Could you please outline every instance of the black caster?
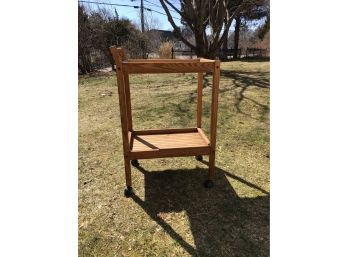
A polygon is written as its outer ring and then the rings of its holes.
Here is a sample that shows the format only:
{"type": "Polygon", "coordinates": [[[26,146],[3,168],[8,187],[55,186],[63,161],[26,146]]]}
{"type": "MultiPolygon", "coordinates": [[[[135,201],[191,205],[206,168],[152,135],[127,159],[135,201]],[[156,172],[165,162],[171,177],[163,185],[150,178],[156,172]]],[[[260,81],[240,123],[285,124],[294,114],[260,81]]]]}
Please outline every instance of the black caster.
{"type": "Polygon", "coordinates": [[[137,167],[140,165],[138,161],[139,160],[131,160],[131,162],[132,166],[137,167]]]}
{"type": "Polygon", "coordinates": [[[205,188],[212,188],[214,185],[213,181],[208,179],[209,180],[206,180],[203,184],[205,188]]]}
{"type": "Polygon", "coordinates": [[[197,155],[199,156],[195,156],[195,159],[198,161],[203,161],[203,159],[202,155],[197,155]]]}
{"type": "Polygon", "coordinates": [[[124,191],[124,196],[128,198],[129,197],[133,194],[132,187],[131,186],[127,186],[124,191]]]}

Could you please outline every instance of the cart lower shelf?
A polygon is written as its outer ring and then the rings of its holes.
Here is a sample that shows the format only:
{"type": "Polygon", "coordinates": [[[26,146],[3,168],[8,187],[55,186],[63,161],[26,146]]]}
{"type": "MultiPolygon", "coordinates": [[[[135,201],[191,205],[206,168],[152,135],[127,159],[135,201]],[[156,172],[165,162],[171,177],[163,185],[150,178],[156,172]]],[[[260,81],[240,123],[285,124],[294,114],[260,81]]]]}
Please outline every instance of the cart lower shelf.
{"type": "Polygon", "coordinates": [[[130,153],[129,155],[130,159],[146,159],[153,158],[174,157],[189,156],[206,155],[210,154],[210,143],[203,131],[199,128],[186,128],[182,129],[173,129],[153,130],[131,131],[129,132],[130,146],[130,153]]]}

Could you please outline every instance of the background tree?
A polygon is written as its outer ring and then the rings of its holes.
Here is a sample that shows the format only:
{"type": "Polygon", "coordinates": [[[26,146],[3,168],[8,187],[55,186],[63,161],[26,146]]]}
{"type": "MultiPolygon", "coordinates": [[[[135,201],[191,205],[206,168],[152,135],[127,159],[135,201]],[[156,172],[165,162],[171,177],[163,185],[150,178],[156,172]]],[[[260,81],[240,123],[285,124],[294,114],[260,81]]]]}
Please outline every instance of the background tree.
{"type": "MultiPolygon", "coordinates": [[[[158,19],[151,14],[153,13],[145,12],[144,13],[144,27],[145,31],[144,31],[143,35],[139,35],[143,40],[144,41],[145,41],[143,46],[146,53],[152,53],[157,51],[162,43],[161,34],[158,30],[160,29],[159,25],[160,23],[158,19]]],[[[139,9],[138,18],[139,22],[136,22],[136,26],[139,31],[141,31],[141,22],[140,24],[141,16],[141,12],[139,9]]],[[[136,42],[132,42],[133,44],[136,42]]]]}
{"type": "Polygon", "coordinates": [[[258,20],[260,20],[266,17],[266,21],[264,26],[262,26],[262,29],[259,34],[261,39],[269,30],[269,21],[270,13],[269,4],[269,0],[262,0],[254,3],[256,4],[247,6],[245,9],[241,10],[240,14],[236,16],[235,20],[234,41],[234,52],[233,57],[234,59],[238,58],[239,39],[240,33],[241,25],[243,22],[244,26],[245,26],[247,22],[258,20]]]}
{"type": "Polygon", "coordinates": [[[90,54],[92,43],[91,36],[92,38],[92,32],[89,21],[88,16],[83,6],[79,5],[78,8],[78,63],[79,71],[83,74],[89,73],[92,69],[91,64],[91,58],[90,54]]]}
{"type": "Polygon", "coordinates": [[[233,20],[240,12],[249,6],[253,6],[256,0],[185,0],[180,0],[181,9],[180,10],[168,0],[159,0],[168,17],[168,19],[174,30],[175,35],[180,39],[200,57],[214,58],[219,51],[224,40],[227,38],[229,30],[233,20]],[[195,42],[194,44],[188,41],[182,33],[179,27],[175,23],[169,9],[169,7],[179,14],[187,27],[189,27],[193,33],[195,38],[195,42]]]}
{"type": "Polygon", "coordinates": [[[104,53],[104,55],[108,57],[110,64],[113,64],[113,60],[110,53],[109,48],[112,45],[121,45],[126,43],[132,33],[135,33],[135,27],[129,20],[125,19],[118,19],[118,15],[116,16],[105,10],[97,10],[99,11],[92,12],[90,16],[90,21],[92,29],[93,39],[93,48],[98,49],[104,53]]]}
{"type": "MultiPolygon", "coordinates": [[[[195,36],[190,27],[185,24],[183,20],[182,24],[184,25],[179,27],[181,34],[187,41],[193,45],[195,45],[195,36]]],[[[176,38],[180,38],[180,36],[176,34],[175,30],[173,33],[176,38]]],[[[185,46],[187,46],[186,44],[185,46]]],[[[182,46],[181,48],[183,48],[182,46]]]]}
{"type": "Polygon", "coordinates": [[[258,36],[260,39],[264,39],[264,38],[270,30],[270,16],[269,13],[266,17],[266,20],[264,24],[258,28],[258,36]]]}
{"type": "MultiPolygon", "coordinates": [[[[264,27],[264,23],[258,25],[256,29],[250,26],[242,20],[240,28],[238,47],[238,48],[242,50],[242,52],[245,52],[247,48],[256,48],[269,49],[270,45],[270,36],[269,32],[266,33],[263,38],[260,38],[260,32],[263,28],[264,27]]],[[[235,39],[234,35],[235,31],[232,31],[229,35],[228,44],[228,48],[234,48],[234,39],[235,39]]]]}
{"type": "Polygon", "coordinates": [[[135,24],[128,19],[120,18],[116,9],[99,8],[95,10],[86,11],[85,6],[79,5],[79,23],[79,43],[78,47],[79,63],[79,69],[81,73],[89,73],[94,69],[103,67],[109,63],[114,69],[113,60],[108,47],[112,45],[123,46],[129,54],[131,58],[138,58],[142,56],[141,45],[148,45],[149,40],[149,36],[138,29],[135,24]]]}

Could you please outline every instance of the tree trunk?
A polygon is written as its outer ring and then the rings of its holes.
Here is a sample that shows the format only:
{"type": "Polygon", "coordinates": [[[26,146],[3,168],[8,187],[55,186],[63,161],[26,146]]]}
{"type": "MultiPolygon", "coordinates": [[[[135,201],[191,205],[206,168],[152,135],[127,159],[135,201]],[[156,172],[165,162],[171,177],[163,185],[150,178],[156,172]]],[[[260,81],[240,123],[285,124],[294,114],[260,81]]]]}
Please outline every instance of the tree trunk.
{"type": "Polygon", "coordinates": [[[226,37],[223,42],[223,55],[224,59],[227,59],[227,55],[228,45],[228,37],[226,37]]]}
{"type": "Polygon", "coordinates": [[[238,54],[239,37],[240,31],[241,18],[242,17],[238,16],[237,15],[236,20],[234,35],[234,51],[233,58],[236,59],[239,57],[238,54]]]}
{"type": "Polygon", "coordinates": [[[106,55],[109,62],[111,65],[113,71],[114,71],[116,70],[114,60],[112,56],[112,54],[111,54],[109,49],[105,49],[104,51],[105,57],[106,55]]]}
{"type": "Polygon", "coordinates": [[[204,45],[197,42],[196,45],[195,54],[196,52],[197,58],[203,57],[201,58],[207,58],[206,54],[204,52],[204,45]]]}
{"type": "MultiPolygon", "coordinates": [[[[223,57],[225,60],[229,58],[227,58],[228,42],[228,36],[226,36],[223,41],[223,57]]],[[[227,23],[225,19],[224,26],[227,27],[227,23]]]]}
{"type": "Polygon", "coordinates": [[[86,74],[91,72],[92,71],[91,64],[90,53],[88,49],[82,49],[80,47],[79,52],[79,61],[78,65],[82,74],[86,74]]]}
{"type": "Polygon", "coordinates": [[[195,31],[194,32],[194,33],[196,41],[196,45],[195,49],[190,48],[192,49],[191,50],[195,51],[195,52],[198,58],[199,57],[207,58],[205,49],[204,39],[204,35],[202,31],[199,30],[195,31]]]}

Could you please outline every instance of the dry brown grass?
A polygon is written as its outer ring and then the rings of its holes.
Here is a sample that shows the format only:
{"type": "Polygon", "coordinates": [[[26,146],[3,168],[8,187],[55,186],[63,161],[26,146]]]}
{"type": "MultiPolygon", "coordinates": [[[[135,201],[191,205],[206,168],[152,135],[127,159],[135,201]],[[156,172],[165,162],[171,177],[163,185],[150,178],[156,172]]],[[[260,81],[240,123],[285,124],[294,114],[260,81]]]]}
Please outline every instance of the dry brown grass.
{"type": "MultiPolygon", "coordinates": [[[[140,169],[132,168],[133,185],[135,194],[134,198],[124,198],[123,191],[125,184],[119,110],[115,74],[111,73],[94,76],[84,76],[79,78],[79,256],[269,256],[269,62],[231,62],[222,64],[221,88],[219,98],[218,128],[216,161],[217,171],[215,186],[210,191],[201,186],[207,173],[207,162],[198,162],[193,157],[140,160],[140,169]]],[[[134,126],[136,129],[170,127],[194,126],[196,87],[196,76],[192,74],[131,75],[134,126]]],[[[209,84],[203,90],[204,109],[203,129],[209,132],[209,101],[211,89],[209,84]]]]}

